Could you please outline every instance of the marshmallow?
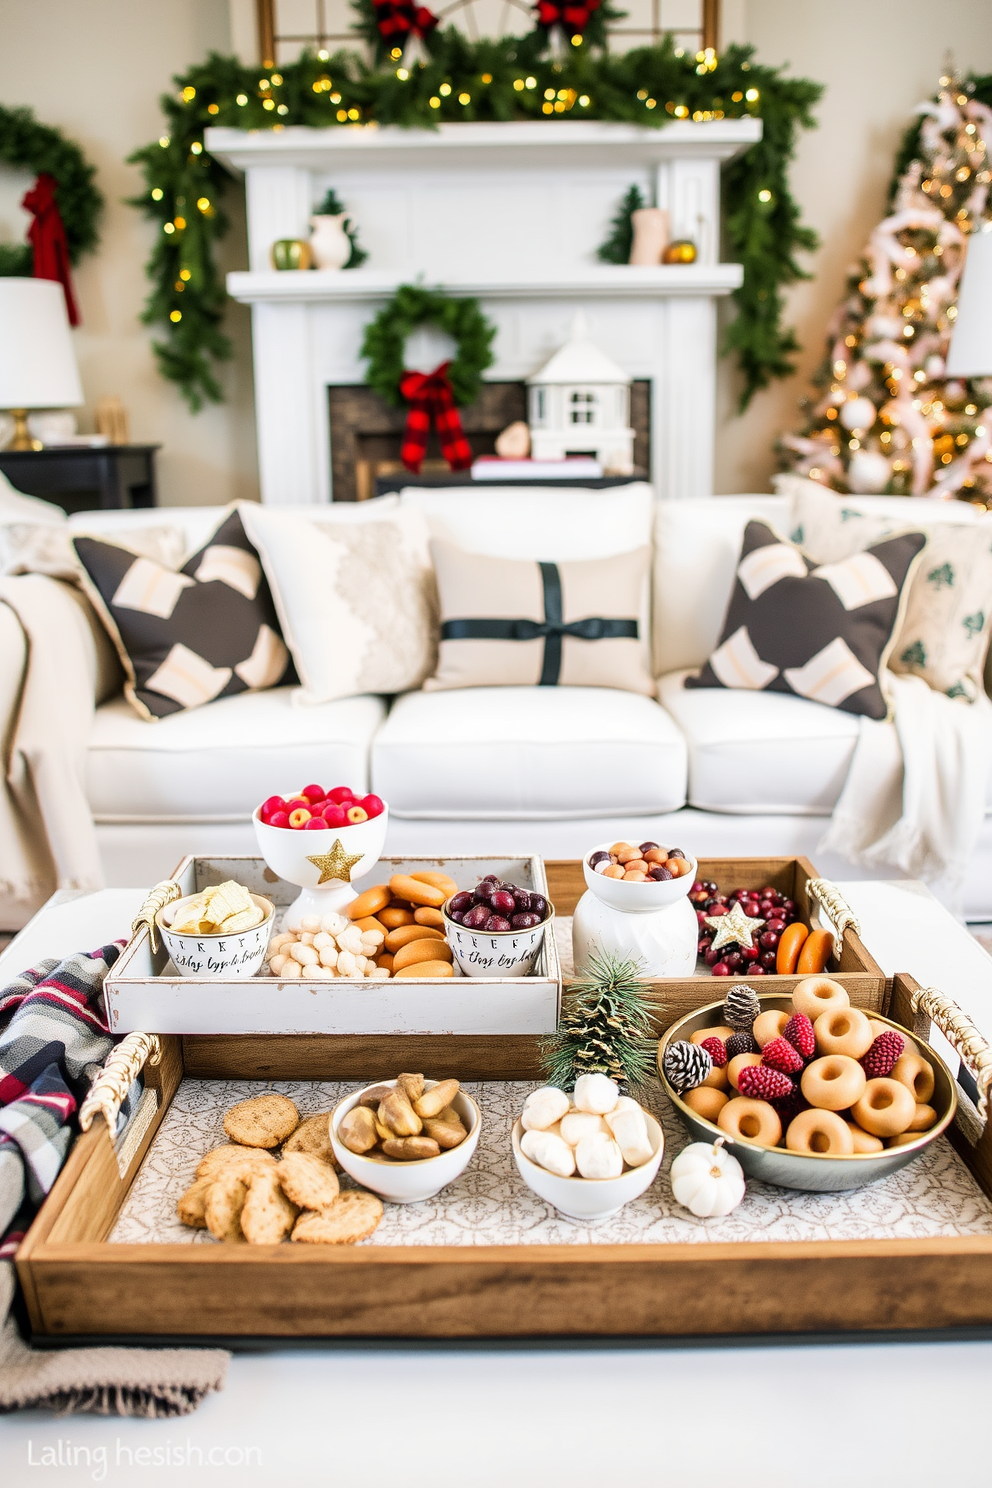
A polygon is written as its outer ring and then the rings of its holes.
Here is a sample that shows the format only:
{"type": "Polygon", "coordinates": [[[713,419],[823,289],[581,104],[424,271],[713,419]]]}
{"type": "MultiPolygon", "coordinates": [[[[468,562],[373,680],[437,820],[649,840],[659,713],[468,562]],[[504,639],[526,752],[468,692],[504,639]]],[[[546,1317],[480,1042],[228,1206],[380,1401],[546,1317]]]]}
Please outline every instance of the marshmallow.
{"type": "Polygon", "coordinates": [[[300,923],[300,929],[304,932],[308,932],[312,934],[319,932],[321,928],[320,918],[318,916],[311,915],[302,917],[300,923]]]}
{"type": "Polygon", "coordinates": [[[358,926],[353,925],[344,931],[338,933],[336,937],[339,948],[355,954],[361,953],[362,947],[362,933],[358,926]]]}
{"type": "Polygon", "coordinates": [[[288,956],[278,953],[270,957],[269,964],[269,969],[272,975],[279,975],[283,968],[288,956]]]}
{"type": "Polygon", "coordinates": [[[608,1125],[626,1163],[631,1167],[637,1167],[648,1161],[652,1155],[647,1125],[642,1110],[627,1108],[609,1113],[604,1119],[608,1125]]]}
{"type": "Polygon", "coordinates": [[[342,948],[338,953],[336,970],[339,976],[344,977],[353,977],[356,973],[356,957],[350,950],[342,948]]]}
{"type": "Polygon", "coordinates": [[[574,1160],[581,1177],[588,1179],[606,1179],[621,1176],[623,1169],[623,1159],[620,1149],[611,1136],[601,1133],[594,1133],[582,1139],[575,1150],[574,1160]]]}
{"type": "Polygon", "coordinates": [[[288,956],[279,974],[282,979],[288,979],[301,977],[302,972],[302,967],[298,961],[288,956]]]}
{"type": "Polygon", "coordinates": [[[531,1093],[526,1099],[521,1119],[524,1130],[545,1130],[563,1117],[569,1108],[569,1097],[557,1087],[545,1086],[531,1093]]]}
{"type": "Polygon", "coordinates": [[[609,1130],[603,1117],[585,1111],[569,1111],[562,1119],[560,1125],[562,1139],[570,1146],[574,1148],[582,1138],[601,1132],[609,1135],[609,1130]]]}
{"type": "Polygon", "coordinates": [[[332,969],[336,967],[338,959],[338,953],[331,942],[330,946],[321,947],[319,951],[319,956],[320,964],[323,968],[332,969]]]}
{"type": "Polygon", "coordinates": [[[595,1073],[580,1076],[576,1082],[573,1097],[573,1103],[577,1110],[603,1115],[615,1108],[619,1098],[619,1089],[615,1082],[605,1075],[595,1073]]]}
{"type": "Polygon", "coordinates": [[[352,922],[345,917],[335,912],[330,912],[321,919],[320,928],[331,935],[336,935],[349,928],[352,922]]]}
{"type": "Polygon", "coordinates": [[[311,945],[305,945],[301,943],[296,943],[290,949],[289,954],[291,958],[302,966],[308,966],[318,964],[319,954],[311,945]]]}
{"type": "Polygon", "coordinates": [[[561,1138],[546,1131],[536,1130],[526,1130],[520,1141],[520,1147],[525,1156],[542,1168],[559,1176],[568,1177],[574,1173],[576,1164],[572,1150],[561,1138]]]}

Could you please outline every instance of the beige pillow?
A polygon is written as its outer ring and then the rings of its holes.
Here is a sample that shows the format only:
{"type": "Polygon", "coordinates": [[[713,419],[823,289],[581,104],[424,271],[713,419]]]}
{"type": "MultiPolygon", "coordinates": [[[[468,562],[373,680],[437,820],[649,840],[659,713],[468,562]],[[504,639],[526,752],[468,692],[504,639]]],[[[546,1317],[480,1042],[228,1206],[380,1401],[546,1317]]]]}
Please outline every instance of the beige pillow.
{"type": "Polygon", "coordinates": [[[905,606],[887,664],[892,672],[918,675],[937,691],[974,700],[983,687],[983,668],[992,626],[992,515],[975,515],[970,507],[934,516],[931,501],[921,501],[920,522],[911,521],[912,513],[897,518],[863,514],[846,499],[809,481],[792,486],[792,537],[819,563],[840,562],[888,536],[911,526],[928,536],[927,547],[911,578],[905,606]]]}
{"type": "Polygon", "coordinates": [[[493,558],[465,551],[439,539],[431,543],[441,610],[441,635],[437,673],[423,684],[425,690],[489,686],[549,685],[607,687],[652,695],[647,611],[651,548],[644,547],[606,558],[558,563],[493,558]]]}

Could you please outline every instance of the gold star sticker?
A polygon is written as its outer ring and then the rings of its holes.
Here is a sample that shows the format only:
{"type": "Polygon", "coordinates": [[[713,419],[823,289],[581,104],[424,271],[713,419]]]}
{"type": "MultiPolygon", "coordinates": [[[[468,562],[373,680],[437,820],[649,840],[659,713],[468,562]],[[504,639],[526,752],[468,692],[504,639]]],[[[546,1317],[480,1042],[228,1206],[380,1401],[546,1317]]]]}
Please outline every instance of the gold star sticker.
{"type": "Polygon", "coordinates": [[[764,919],[747,917],[740,904],[738,901],[727,914],[722,916],[705,916],[705,923],[716,932],[711,946],[716,951],[729,944],[736,944],[742,948],[752,948],[754,931],[766,923],[764,919]]]}
{"type": "Polygon", "coordinates": [[[352,870],[366,854],[362,853],[351,855],[345,852],[340,839],[335,839],[331,852],[324,854],[308,856],[307,860],[320,870],[319,886],[334,879],[350,883],[352,870]]]}

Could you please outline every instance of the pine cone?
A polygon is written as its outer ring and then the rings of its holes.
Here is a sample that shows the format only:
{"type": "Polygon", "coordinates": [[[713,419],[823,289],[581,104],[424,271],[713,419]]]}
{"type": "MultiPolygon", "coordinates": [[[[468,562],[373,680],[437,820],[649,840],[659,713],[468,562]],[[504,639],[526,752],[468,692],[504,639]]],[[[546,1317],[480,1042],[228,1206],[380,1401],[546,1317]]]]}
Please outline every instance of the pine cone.
{"type": "Polygon", "coordinates": [[[729,1060],[743,1053],[760,1053],[760,1048],[751,1031],[747,1030],[736,1033],[726,1041],[726,1049],[729,1060]]]}
{"type": "Polygon", "coordinates": [[[738,1031],[750,1031],[756,1018],[760,1012],[760,1002],[757,993],[749,986],[742,984],[731,989],[724,1002],[724,1016],[727,1024],[738,1031]]]}
{"type": "Polygon", "coordinates": [[[711,1073],[713,1066],[712,1058],[706,1050],[685,1040],[680,1040],[668,1045],[663,1058],[663,1071],[670,1084],[680,1094],[684,1091],[700,1085],[711,1073]]]}

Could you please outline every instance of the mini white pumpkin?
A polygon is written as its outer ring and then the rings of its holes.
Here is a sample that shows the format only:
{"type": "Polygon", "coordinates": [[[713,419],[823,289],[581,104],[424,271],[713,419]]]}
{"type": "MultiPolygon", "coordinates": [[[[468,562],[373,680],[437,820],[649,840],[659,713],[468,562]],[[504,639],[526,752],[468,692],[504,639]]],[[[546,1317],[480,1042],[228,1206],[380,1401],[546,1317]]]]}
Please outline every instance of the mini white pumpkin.
{"type": "Polygon", "coordinates": [[[671,1170],[671,1187],[675,1199],[697,1217],[706,1218],[724,1216],[733,1211],[744,1198],[746,1186],[743,1170],[739,1162],[723,1145],[724,1139],[720,1138],[713,1144],[703,1142],[690,1144],[674,1159],[671,1170]]]}

